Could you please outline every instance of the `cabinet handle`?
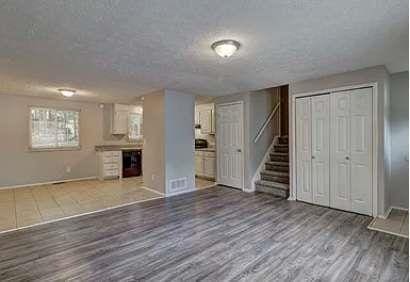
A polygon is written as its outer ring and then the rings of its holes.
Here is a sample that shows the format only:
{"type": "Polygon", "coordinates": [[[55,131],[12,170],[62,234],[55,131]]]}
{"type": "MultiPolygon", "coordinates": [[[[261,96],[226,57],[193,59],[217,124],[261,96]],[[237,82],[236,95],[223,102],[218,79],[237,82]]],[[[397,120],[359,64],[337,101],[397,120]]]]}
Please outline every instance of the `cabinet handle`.
{"type": "Polygon", "coordinates": [[[310,157],[313,159],[315,159],[315,156],[310,157]]]}
{"type": "Polygon", "coordinates": [[[350,159],[349,156],[346,156],[345,159],[348,160],[350,159]]]}

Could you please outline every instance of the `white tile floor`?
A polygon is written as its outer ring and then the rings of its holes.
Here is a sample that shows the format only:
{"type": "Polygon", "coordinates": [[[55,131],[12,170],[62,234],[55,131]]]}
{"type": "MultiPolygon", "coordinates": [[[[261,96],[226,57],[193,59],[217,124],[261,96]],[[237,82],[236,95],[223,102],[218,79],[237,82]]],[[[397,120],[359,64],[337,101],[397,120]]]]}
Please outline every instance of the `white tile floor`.
{"type": "MultiPolygon", "coordinates": [[[[0,232],[34,225],[78,215],[94,212],[114,207],[162,197],[162,196],[144,188],[142,178],[137,176],[136,178],[126,178],[121,181],[117,180],[108,180],[104,181],[92,180],[69,182],[58,184],[54,184],[11,189],[0,190],[0,232]]],[[[204,179],[196,178],[195,183],[197,189],[202,189],[213,187],[216,183],[204,179]]]]}
{"type": "Polygon", "coordinates": [[[105,209],[151,199],[162,197],[162,196],[146,189],[143,186],[142,178],[126,178],[121,181],[117,180],[109,180],[105,181],[91,180],[61,183],[61,184],[34,186],[4,190],[0,190],[0,232],[29,226],[73,216],[97,211],[105,209]]]}
{"type": "Polygon", "coordinates": [[[409,235],[409,215],[408,211],[396,209],[392,209],[387,219],[377,218],[373,219],[373,221],[369,224],[368,228],[374,230],[396,235],[407,238],[409,238],[408,233],[409,235]]]}

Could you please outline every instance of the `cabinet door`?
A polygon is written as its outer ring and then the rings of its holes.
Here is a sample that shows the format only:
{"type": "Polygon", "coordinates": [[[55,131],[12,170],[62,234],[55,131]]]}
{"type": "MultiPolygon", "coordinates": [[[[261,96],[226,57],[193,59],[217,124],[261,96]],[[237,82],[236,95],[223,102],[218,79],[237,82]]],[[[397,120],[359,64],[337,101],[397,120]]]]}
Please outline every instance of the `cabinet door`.
{"type": "Polygon", "coordinates": [[[351,133],[350,136],[350,155],[351,177],[351,211],[359,213],[371,215],[372,213],[372,88],[364,88],[351,91],[350,96],[351,107],[350,112],[351,133]]]}
{"type": "Polygon", "coordinates": [[[331,163],[330,167],[331,171],[331,191],[330,206],[336,208],[344,210],[351,210],[351,200],[350,189],[351,185],[350,180],[350,148],[351,135],[350,124],[350,95],[348,91],[331,93],[331,127],[332,131],[331,138],[331,163]]]}
{"type": "Polygon", "coordinates": [[[199,112],[199,116],[201,128],[201,133],[203,134],[207,134],[212,133],[212,109],[210,108],[202,108],[199,112]]]}
{"type": "Polygon", "coordinates": [[[199,155],[196,154],[195,157],[195,174],[198,175],[203,175],[204,172],[202,171],[204,170],[203,167],[203,157],[199,155]]]}
{"type": "Polygon", "coordinates": [[[330,140],[329,123],[330,119],[329,112],[329,95],[322,95],[320,96],[312,97],[312,165],[312,179],[313,199],[313,203],[326,206],[329,206],[330,202],[330,196],[329,191],[330,187],[329,156],[329,146],[330,140]]]}
{"type": "Polygon", "coordinates": [[[312,188],[311,173],[312,169],[311,168],[311,97],[303,98],[296,99],[296,153],[297,163],[296,172],[297,176],[296,179],[297,199],[308,202],[312,202],[313,194],[312,188]]]}
{"type": "Polygon", "coordinates": [[[214,157],[209,157],[205,156],[204,159],[204,164],[203,162],[204,168],[204,172],[205,176],[211,177],[214,178],[215,176],[215,168],[216,158],[214,157]]]}
{"type": "Polygon", "coordinates": [[[115,134],[127,134],[128,128],[128,112],[126,111],[115,111],[114,113],[113,122],[113,126],[112,133],[115,134]]]}

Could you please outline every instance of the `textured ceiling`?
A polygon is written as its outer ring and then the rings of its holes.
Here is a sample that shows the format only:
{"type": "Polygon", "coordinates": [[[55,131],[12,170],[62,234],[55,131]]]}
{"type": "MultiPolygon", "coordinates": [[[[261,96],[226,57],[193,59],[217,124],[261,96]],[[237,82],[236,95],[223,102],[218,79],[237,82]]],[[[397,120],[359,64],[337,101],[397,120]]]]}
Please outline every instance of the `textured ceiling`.
{"type": "Polygon", "coordinates": [[[94,0],[69,1],[62,0],[0,0],[0,93],[49,96],[57,96],[55,89],[61,87],[71,87],[77,89],[81,99],[108,101],[114,99],[129,99],[162,88],[168,88],[196,94],[217,96],[237,92],[264,88],[294,81],[377,65],[386,65],[390,72],[408,70],[408,0],[346,0],[340,1],[318,0],[290,0],[286,1],[266,0],[94,0]],[[227,60],[216,56],[210,48],[211,43],[222,38],[234,38],[243,45],[234,56],[227,60]]]}

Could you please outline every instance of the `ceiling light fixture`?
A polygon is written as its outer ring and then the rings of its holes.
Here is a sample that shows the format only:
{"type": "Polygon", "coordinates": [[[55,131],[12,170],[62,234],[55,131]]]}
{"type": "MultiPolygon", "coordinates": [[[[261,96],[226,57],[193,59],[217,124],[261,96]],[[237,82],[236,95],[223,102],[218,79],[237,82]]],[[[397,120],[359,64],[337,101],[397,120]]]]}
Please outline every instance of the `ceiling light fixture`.
{"type": "Polygon", "coordinates": [[[68,97],[72,97],[76,92],[75,90],[69,89],[58,89],[58,90],[63,96],[68,97]]]}
{"type": "Polygon", "coordinates": [[[230,40],[222,40],[215,42],[211,45],[211,48],[220,56],[225,58],[229,58],[231,56],[239,49],[240,45],[241,44],[237,41],[233,40],[228,39],[230,40]]]}

